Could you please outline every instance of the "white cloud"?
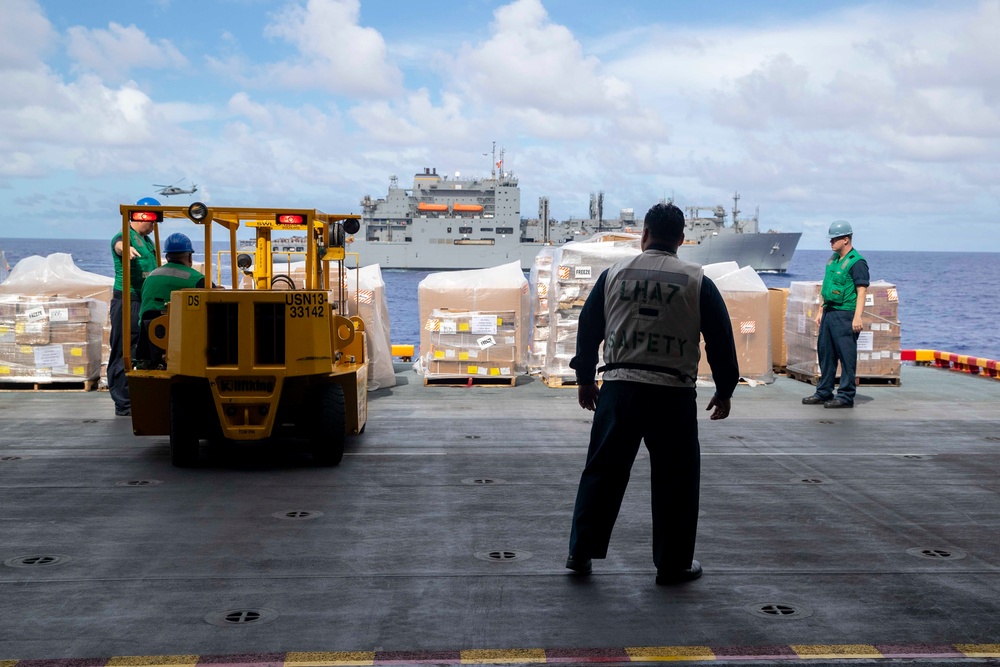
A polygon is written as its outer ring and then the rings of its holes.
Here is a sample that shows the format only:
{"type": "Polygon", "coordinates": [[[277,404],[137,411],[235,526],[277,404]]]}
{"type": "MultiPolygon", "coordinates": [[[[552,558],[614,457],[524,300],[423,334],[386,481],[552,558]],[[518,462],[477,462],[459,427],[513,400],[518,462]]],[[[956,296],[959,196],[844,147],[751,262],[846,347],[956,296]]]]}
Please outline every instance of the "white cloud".
{"type": "Polygon", "coordinates": [[[360,15],[360,0],[307,0],[306,6],[291,3],[275,16],[266,29],[266,35],[283,39],[294,45],[300,54],[295,60],[269,65],[263,81],[274,86],[308,89],[323,89],[331,92],[362,97],[380,97],[399,92],[402,82],[402,73],[387,60],[387,48],[384,40],[377,30],[359,25],[360,15]]]}
{"type": "Polygon", "coordinates": [[[112,21],[107,29],[90,29],[80,26],[75,26],[68,29],[67,53],[75,60],[80,69],[93,72],[107,79],[119,81],[125,78],[131,70],[138,68],[170,69],[185,67],[189,62],[169,40],[161,39],[155,43],[142,31],[133,25],[126,27],[112,21]]]}
{"type": "Polygon", "coordinates": [[[42,65],[41,57],[55,42],[56,34],[48,20],[43,14],[36,0],[3,0],[2,7],[3,18],[0,22],[0,71],[11,69],[37,68],[42,65]]]}

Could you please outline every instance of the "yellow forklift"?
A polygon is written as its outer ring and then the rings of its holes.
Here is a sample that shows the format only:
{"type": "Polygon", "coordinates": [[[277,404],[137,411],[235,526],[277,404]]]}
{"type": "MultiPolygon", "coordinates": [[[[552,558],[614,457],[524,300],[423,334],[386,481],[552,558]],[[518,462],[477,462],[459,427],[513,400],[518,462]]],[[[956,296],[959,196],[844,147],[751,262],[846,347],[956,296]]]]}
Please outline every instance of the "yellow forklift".
{"type": "MultiPolygon", "coordinates": [[[[123,352],[130,392],[133,432],[137,435],[169,435],[171,462],[181,468],[198,464],[200,440],[223,440],[239,443],[288,438],[304,438],[317,465],[336,466],[343,457],[346,436],[364,432],[367,416],[367,353],[363,320],[346,316],[347,293],[344,280],[345,238],[359,229],[359,215],[325,214],[313,209],[211,207],[199,202],[186,207],[121,205],[123,241],[129,243],[132,220],[193,223],[203,228],[206,288],[173,291],[166,312],[148,323],[148,341],[165,352],[165,363],[155,369],[133,369],[133,351],[126,344],[123,352]],[[272,233],[301,232],[306,236],[304,288],[288,290],[290,280],[273,274],[272,233]],[[229,242],[231,286],[211,286],[213,227],[222,227],[229,242]],[[255,255],[238,253],[237,230],[242,226],[255,230],[255,255]]],[[[123,262],[123,294],[130,294],[130,262],[123,262]]],[[[129,308],[123,311],[123,341],[131,340],[129,308]]],[[[157,259],[161,261],[159,224],[154,225],[157,259]]]]}

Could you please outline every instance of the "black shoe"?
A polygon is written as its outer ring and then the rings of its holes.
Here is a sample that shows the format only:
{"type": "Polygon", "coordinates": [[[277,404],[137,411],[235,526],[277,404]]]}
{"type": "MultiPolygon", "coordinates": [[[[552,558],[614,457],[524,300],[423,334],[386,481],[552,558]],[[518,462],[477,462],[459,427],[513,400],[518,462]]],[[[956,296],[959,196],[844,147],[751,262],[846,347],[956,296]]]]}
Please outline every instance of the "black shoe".
{"type": "Polygon", "coordinates": [[[806,397],[802,399],[802,404],[809,405],[822,404],[832,399],[823,398],[816,394],[806,397]]]}
{"type": "Polygon", "coordinates": [[[704,572],[698,560],[692,560],[691,567],[683,570],[667,571],[658,571],[655,581],[657,585],[669,585],[687,582],[695,580],[701,577],[704,572]]]}
{"type": "Polygon", "coordinates": [[[116,409],[115,411],[115,415],[118,416],[130,416],[131,412],[129,408],[127,408],[123,410],[116,409]]]}
{"type": "Polygon", "coordinates": [[[573,570],[576,574],[585,575],[592,573],[592,560],[589,558],[575,558],[574,556],[570,555],[567,559],[565,567],[568,569],[573,570]]]}
{"type": "Polygon", "coordinates": [[[839,399],[835,398],[824,402],[824,407],[833,409],[846,408],[852,408],[854,407],[853,403],[849,403],[839,399]]]}

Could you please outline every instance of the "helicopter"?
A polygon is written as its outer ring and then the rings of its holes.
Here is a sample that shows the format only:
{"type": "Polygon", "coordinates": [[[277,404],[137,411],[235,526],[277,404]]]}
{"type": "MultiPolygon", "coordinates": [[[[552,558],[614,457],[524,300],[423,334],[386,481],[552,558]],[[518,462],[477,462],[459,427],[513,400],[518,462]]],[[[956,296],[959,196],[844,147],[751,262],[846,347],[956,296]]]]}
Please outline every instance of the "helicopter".
{"type": "Polygon", "coordinates": [[[198,189],[197,184],[192,184],[190,189],[179,188],[177,184],[181,182],[185,179],[182,179],[173,185],[153,184],[153,187],[162,188],[156,193],[164,196],[168,196],[184,194],[194,194],[198,189]]]}

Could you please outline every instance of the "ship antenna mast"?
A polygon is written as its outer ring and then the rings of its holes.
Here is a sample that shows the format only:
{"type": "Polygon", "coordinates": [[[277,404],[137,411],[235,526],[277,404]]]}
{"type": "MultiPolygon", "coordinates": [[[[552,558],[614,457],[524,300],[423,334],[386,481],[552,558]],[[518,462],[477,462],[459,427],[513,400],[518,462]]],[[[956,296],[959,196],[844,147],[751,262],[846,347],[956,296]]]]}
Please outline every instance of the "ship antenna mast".
{"type": "Polygon", "coordinates": [[[738,219],[738,215],[740,212],[738,208],[738,202],[740,198],[738,191],[734,193],[733,202],[734,200],[733,210],[733,214],[732,223],[735,228],[737,225],[738,219]]]}
{"type": "Polygon", "coordinates": [[[496,177],[496,143],[494,140],[492,143],[492,153],[491,172],[491,176],[495,181],[496,177]]]}

